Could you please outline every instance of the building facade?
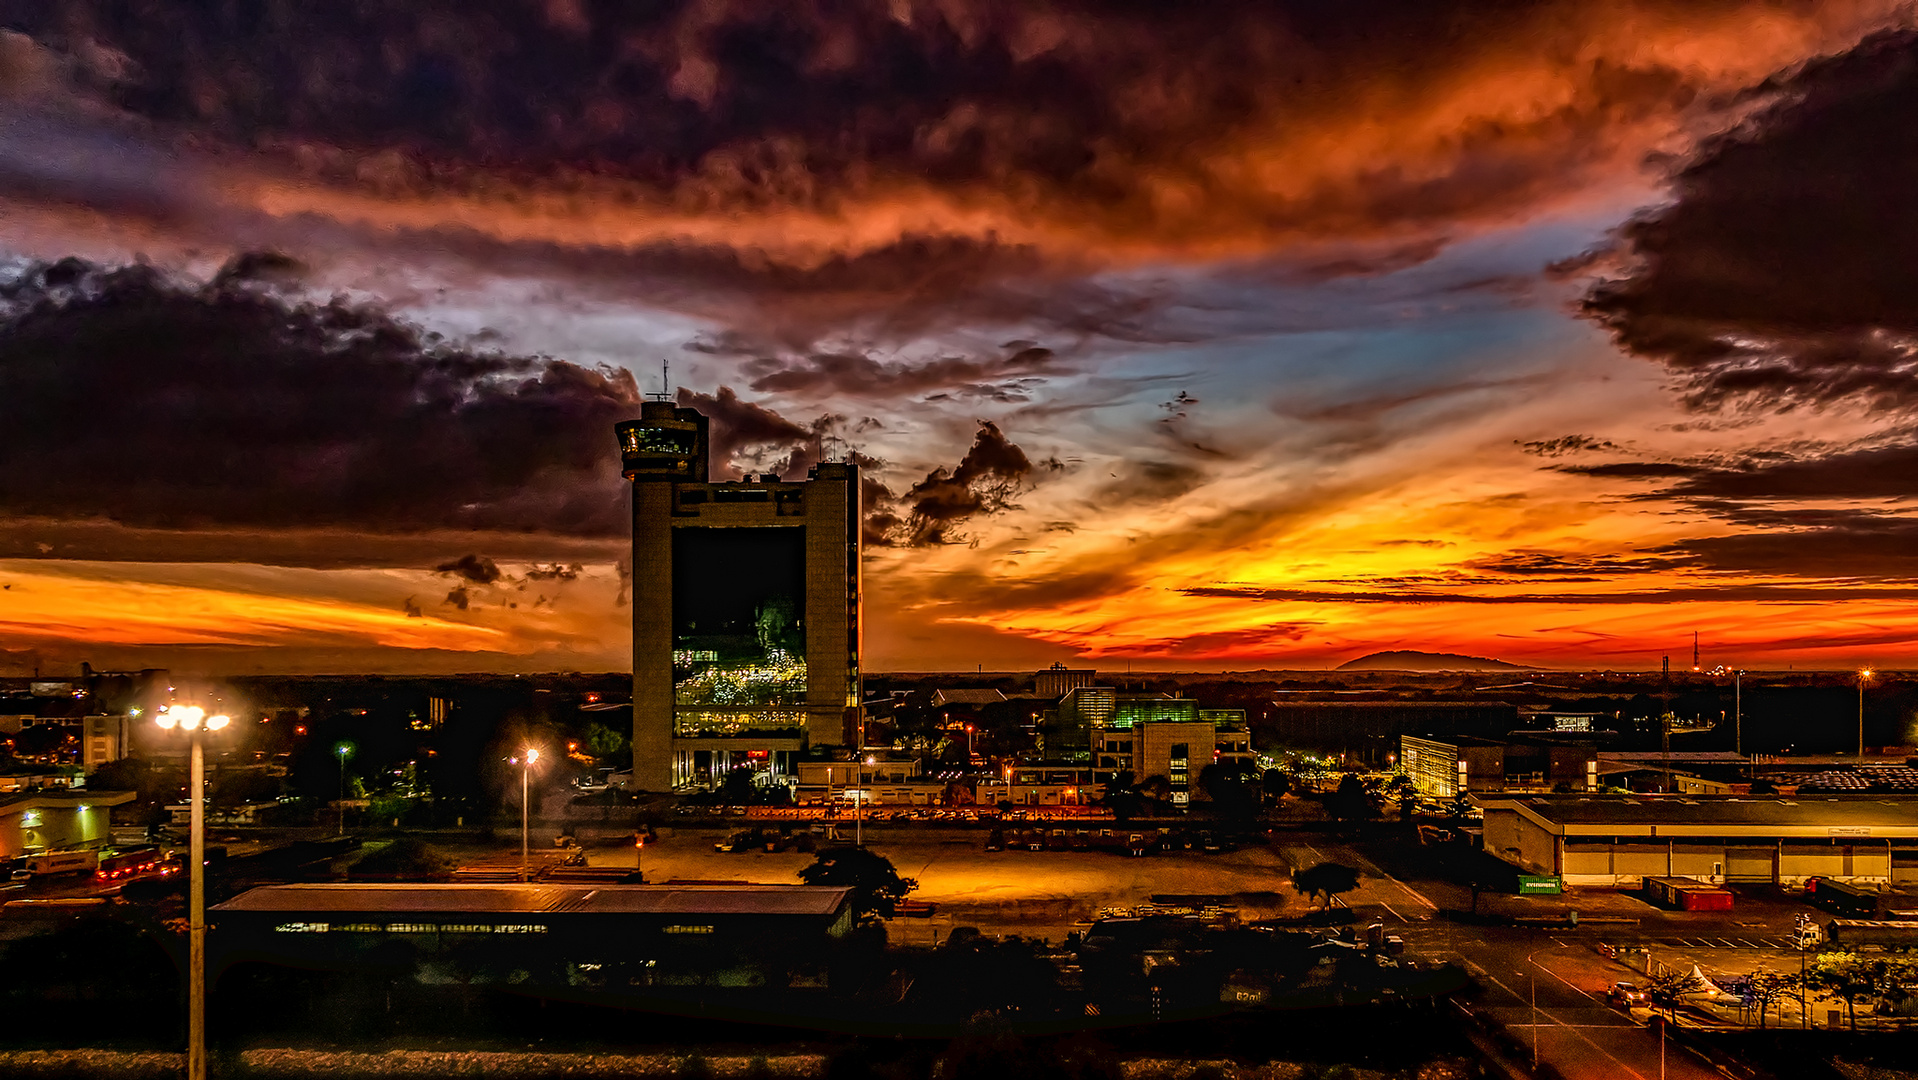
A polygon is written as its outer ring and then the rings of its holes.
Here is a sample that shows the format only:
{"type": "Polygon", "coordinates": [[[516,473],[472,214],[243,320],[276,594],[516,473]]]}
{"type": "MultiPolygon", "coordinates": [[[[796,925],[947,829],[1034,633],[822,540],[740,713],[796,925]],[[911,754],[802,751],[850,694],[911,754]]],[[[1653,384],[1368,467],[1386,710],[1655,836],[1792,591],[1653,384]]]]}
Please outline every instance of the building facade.
{"type": "Polygon", "coordinates": [[[860,691],[860,479],[855,464],[828,462],[814,466],[804,481],[786,482],[770,475],[729,482],[710,482],[706,417],[665,400],[645,401],[640,419],[617,425],[624,475],[631,483],[633,532],[633,786],[655,792],[711,785],[741,765],[790,780],[799,754],[809,746],[842,747],[857,742],[860,691]]]}
{"type": "Polygon", "coordinates": [[[1733,882],[1797,885],[1813,875],[1873,884],[1918,885],[1918,800],[1876,796],[1832,796],[1788,799],[1742,796],[1683,796],[1475,795],[1474,800],[1484,811],[1484,850],[1527,873],[1559,877],[1567,885],[1637,887],[1648,877],[1686,877],[1716,884],[1733,882]]]}
{"type": "Polygon", "coordinates": [[[1419,794],[1432,798],[1450,798],[1461,792],[1548,791],[1555,789],[1592,792],[1600,787],[1598,755],[1594,747],[1587,745],[1482,738],[1470,736],[1404,735],[1399,738],[1399,763],[1419,794]]]}

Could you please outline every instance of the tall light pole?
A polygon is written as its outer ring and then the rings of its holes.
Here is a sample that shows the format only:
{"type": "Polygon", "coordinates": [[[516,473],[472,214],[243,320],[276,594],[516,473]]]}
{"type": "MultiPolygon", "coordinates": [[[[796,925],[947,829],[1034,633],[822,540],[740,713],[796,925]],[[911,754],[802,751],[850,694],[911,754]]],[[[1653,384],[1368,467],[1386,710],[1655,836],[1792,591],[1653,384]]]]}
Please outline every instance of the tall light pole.
{"type": "Polygon", "coordinates": [[[200,706],[162,707],[156,714],[156,723],[164,730],[180,729],[188,733],[190,746],[189,802],[189,982],[187,1080],[206,1080],[207,1060],[205,1021],[205,906],[204,873],[205,849],[204,810],[204,733],[225,728],[231,719],[220,713],[209,717],[200,706]]]}
{"type": "Polygon", "coordinates": [[[1735,732],[1735,752],[1743,757],[1742,736],[1742,668],[1735,672],[1735,705],[1734,710],[1735,732]]]}
{"type": "MultiPolygon", "coordinates": [[[[854,789],[855,799],[855,818],[856,846],[863,847],[863,821],[862,806],[865,794],[865,784],[871,782],[865,778],[866,773],[860,776],[860,786],[854,789]]],[[[875,759],[869,755],[865,760],[865,765],[869,768],[875,763],[875,759]]]]}
{"type": "Polygon", "coordinates": [[[520,876],[522,882],[529,881],[529,780],[531,767],[537,761],[539,754],[537,748],[526,747],[517,761],[522,765],[522,854],[520,876]]]}
{"type": "Polygon", "coordinates": [[[1868,666],[1860,670],[1858,674],[1858,708],[1857,731],[1857,754],[1861,764],[1864,756],[1864,716],[1865,688],[1867,681],[1872,677],[1873,672],[1868,666]]]}
{"type": "Polygon", "coordinates": [[[335,746],[335,753],[339,762],[338,834],[344,836],[344,820],[346,805],[346,763],[354,751],[351,743],[343,741],[335,746]]]}

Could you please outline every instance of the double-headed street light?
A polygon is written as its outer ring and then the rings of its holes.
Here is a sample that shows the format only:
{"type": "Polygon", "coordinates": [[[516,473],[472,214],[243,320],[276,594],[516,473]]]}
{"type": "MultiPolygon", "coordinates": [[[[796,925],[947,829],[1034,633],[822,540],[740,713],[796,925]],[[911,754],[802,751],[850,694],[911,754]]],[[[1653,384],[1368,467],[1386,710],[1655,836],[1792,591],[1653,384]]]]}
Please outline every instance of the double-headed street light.
{"type": "Polygon", "coordinates": [[[519,756],[508,760],[522,766],[522,854],[520,876],[522,882],[529,881],[529,780],[531,767],[538,760],[539,752],[536,747],[525,747],[519,756]]]}
{"type": "Polygon", "coordinates": [[[156,712],[155,723],[164,730],[182,730],[188,734],[190,746],[189,803],[189,998],[187,1080],[205,1080],[207,1073],[205,1022],[205,969],[204,804],[205,796],[203,740],[206,732],[224,729],[231,721],[225,714],[208,715],[200,706],[163,706],[156,712]]]}

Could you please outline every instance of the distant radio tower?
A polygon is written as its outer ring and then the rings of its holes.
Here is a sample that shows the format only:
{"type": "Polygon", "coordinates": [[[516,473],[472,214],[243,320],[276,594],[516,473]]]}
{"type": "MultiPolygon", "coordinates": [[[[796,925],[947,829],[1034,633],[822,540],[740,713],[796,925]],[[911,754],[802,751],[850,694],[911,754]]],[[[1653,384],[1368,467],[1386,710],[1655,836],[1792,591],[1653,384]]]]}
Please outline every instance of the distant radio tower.
{"type": "Polygon", "coordinates": [[[1701,667],[1699,647],[1699,635],[1696,630],[1694,633],[1694,640],[1693,661],[1692,670],[1695,672],[1701,671],[1701,667]]]}

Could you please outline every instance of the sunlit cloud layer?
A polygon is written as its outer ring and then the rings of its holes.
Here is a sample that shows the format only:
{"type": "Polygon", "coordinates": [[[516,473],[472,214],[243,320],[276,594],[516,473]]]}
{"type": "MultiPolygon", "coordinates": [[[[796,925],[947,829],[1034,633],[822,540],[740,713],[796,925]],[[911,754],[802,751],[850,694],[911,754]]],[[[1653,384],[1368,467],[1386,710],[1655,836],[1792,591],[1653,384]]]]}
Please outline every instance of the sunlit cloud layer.
{"type": "Polygon", "coordinates": [[[718,472],[798,476],[828,453],[854,452],[867,471],[868,665],[876,669],[1036,666],[1062,659],[1180,668],[1317,667],[1380,649],[1429,649],[1564,666],[1649,667],[1699,636],[1725,663],[1810,665],[1918,659],[1918,428],[1907,151],[1918,59],[1904,7],[1882,3],[1224,4],[1115,13],[1076,3],[683,4],[645,9],[563,0],[220,12],[163,0],[130,17],[118,5],[72,0],[0,12],[0,456],[0,645],[16,663],[96,659],[223,669],[521,670],[625,667],[624,504],[609,427],[657,389],[712,415],[718,472]]]}

